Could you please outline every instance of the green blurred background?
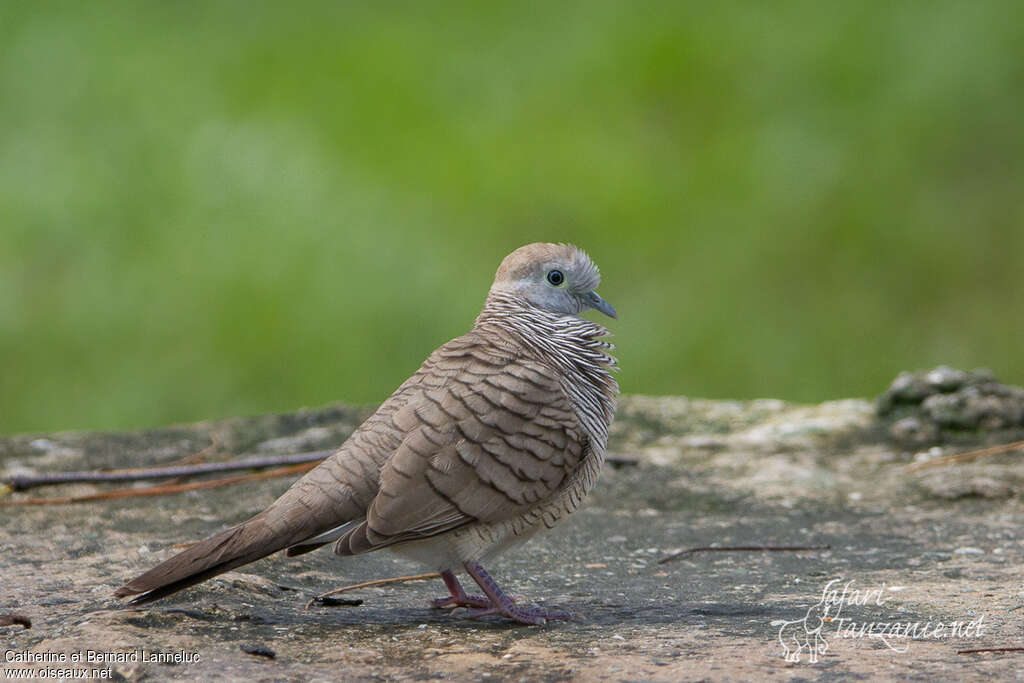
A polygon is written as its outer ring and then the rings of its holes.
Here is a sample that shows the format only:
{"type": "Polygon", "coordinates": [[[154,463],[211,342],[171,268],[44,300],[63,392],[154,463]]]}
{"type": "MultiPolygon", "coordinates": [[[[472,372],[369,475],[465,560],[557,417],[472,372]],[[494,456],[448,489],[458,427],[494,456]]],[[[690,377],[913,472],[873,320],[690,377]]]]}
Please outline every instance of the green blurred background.
{"type": "Polygon", "coordinates": [[[379,402],[437,345],[469,328],[501,257],[527,241],[571,241],[587,249],[603,269],[602,293],[621,313],[614,322],[624,392],[741,398],[768,396],[804,401],[878,394],[898,371],[942,364],[991,367],[1005,381],[1024,384],[1024,275],[1024,31],[1019,2],[698,3],[574,2],[546,3],[133,2],[2,3],[0,20],[0,432],[86,428],[131,428],[342,401],[379,402]]]}

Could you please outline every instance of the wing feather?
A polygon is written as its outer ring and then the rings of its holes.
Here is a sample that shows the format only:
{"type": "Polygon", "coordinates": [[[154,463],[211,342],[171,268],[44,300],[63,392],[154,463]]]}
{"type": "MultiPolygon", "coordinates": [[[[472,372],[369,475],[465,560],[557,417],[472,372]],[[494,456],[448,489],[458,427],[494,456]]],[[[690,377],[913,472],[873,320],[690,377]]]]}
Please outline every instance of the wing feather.
{"type": "Polygon", "coordinates": [[[433,370],[451,373],[454,381],[424,383],[424,389],[391,418],[407,435],[381,469],[379,491],[368,507],[365,521],[355,526],[339,539],[335,551],[342,555],[356,554],[405,541],[424,538],[473,522],[493,523],[513,518],[557,493],[581,462],[586,450],[585,440],[568,397],[550,371],[537,361],[469,344],[458,348],[445,348],[433,370]]]}

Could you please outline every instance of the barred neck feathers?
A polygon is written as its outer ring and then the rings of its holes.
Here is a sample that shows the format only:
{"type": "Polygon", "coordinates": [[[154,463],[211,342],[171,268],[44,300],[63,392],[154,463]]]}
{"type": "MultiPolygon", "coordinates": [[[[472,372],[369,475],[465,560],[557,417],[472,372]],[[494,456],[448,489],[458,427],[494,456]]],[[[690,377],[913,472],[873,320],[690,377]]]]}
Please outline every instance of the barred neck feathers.
{"type": "Polygon", "coordinates": [[[474,330],[490,329],[501,332],[529,355],[559,373],[561,385],[573,404],[581,424],[597,450],[603,453],[619,387],[610,371],[618,369],[616,359],[608,353],[615,345],[602,339],[610,334],[603,325],[572,315],[558,315],[532,306],[524,299],[501,292],[491,292],[481,313],[474,324],[474,330]]]}

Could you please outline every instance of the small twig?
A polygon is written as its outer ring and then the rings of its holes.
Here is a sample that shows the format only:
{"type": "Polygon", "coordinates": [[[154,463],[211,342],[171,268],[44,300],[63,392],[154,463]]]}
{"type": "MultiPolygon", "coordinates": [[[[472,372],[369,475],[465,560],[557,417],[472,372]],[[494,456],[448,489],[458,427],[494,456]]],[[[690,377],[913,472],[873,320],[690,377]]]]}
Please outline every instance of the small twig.
{"type": "Polygon", "coordinates": [[[186,477],[207,474],[318,462],[327,457],[333,451],[316,451],[291,455],[279,456],[262,456],[232,461],[167,467],[105,471],[87,471],[18,476],[11,477],[4,482],[12,489],[16,491],[47,485],[75,483],[95,483],[135,481],[153,479],[186,477]]]}
{"type": "Polygon", "coordinates": [[[1024,647],[1001,647],[997,648],[984,648],[976,649],[958,650],[957,655],[970,654],[987,653],[1010,652],[1024,652],[1024,647]]]}
{"type": "Polygon", "coordinates": [[[691,548],[679,551],[668,556],[658,560],[657,564],[664,564],[679,557],[700,552],[762,551],[773,552],[790,552],[810,550],[826,550],[831,549],[831,545],[805,546],[770,546],[760,545],[758,546],[707,546],[691,548]]]}
{"type": "Polygon", "coordinates": [[[905,467],[905,471],[909,472],[956,463],[966,462],[1024,448],[1024,440],[1010,443],[951,455],[911,464],[905,467]]]}
{"type": "Polygon", "coordinates": [[[31,629],[31,623],[30,619],[24,616],[15,614],[8,615],[0,615],[0,627],[7,626],[18,625],[22,626],[26,629],[31,629]]]}
{"type": "Polygon", "coordinates": [[[441,578],[439,573],[424,574],[408,576],[395,577],[370,581],[341,587],[318,595],[311,599],[306,606],[308,610],[316,601],[345,592],[357,589],[388,584],[441,578]]]}
{"type": "MultiPolygon", "coordinates": [[[[77,483],[102,483],[136,481],[152,479],[175,479],[217,473],[282,466],[321,461],[334,451],[326,450],[279,456],[258,456],[245,459],[223,462],[192,464],[182,464],[164,467],[54,473],[35,475],[16,475],[0,481],[0,485],[5,485],[13,491],[21,491],[41,486],[77,483]]],[[[614,466],[628,466],[638,464],[638,459],[628,456],[608,456],[605,460],[614,466]]],[[[178,462],[182,462],[201,457],[214,446],[212,445],[178,462]]]]}
{"type": "Polygon", "coordinates": [[[316,466],[316,462],[298,464],[272,470],[245,475],[197,482],[132,489],[121,489],[95,494],[79,496],[47,498],[33,498],[9,501],[0,501],[0,507],[39,505],[56,505],[111,500],[125,498],[163,495],[188,491],[226,486],[240,483],[286,476],[303,473],[316,466]]]}
{"type": "Polygon", "coordinates": [[[198,451],[182,457],[167,464],[168,467],[173,466],[190,465],[205,462],[207,457],[220,449],[220,440],[212,433],[208,435],[211,443],[198,451]]]}
{"type": "MultiPolygon", "coordinates": [[[[209,434],[210,444],[198,451],[167,463],[164,467],[169,467],[194,465],[207,462],[208,457],[220,450],[220,442],[216,435],[212,433],[209,434]]],[[[172,478],[169,483],[181,483],[187,480],[187,476],[172,478]]]]}

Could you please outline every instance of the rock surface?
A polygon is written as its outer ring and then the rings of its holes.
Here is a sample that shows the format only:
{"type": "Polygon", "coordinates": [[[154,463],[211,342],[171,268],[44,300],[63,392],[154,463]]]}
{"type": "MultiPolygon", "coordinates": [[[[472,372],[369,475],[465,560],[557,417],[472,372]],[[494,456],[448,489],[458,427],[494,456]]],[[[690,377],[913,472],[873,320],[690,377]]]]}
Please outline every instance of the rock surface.
{"type": "MultiPolygon", "coordinates": [[[[30,618],[33,628],[0,624],[0,668],[101,669],[117,680],[338,680],[365,679],[548,680],[664,680],[799,678],[1013,679],[1022,676],[1024,653],[957,654],[964,649],[1024,646],[1023,462],[1018,452],[945,467],[906,471],[906,465],[954,451],[953,440],[941,436],[955,426],[955,450],[1013,439],[1019,428],[1011,405],[972,398],[927,402],[962,390],[972,375],[948,373],[930,385],[908,378],[875,405],[858,399],[800,406],[775,400],[740,402],[623,396],[610,442],[610,453],[638,459],[634,465],[608,468],[582,510],[556,529],[492,564],[493,573],[513,594],[580,614],[574,621],[537,628],[431,610],[426,601],[445,592],[440,580],[399,584],[347,593],[362,606],[304,608],[309,597],[340,585],[424,571],[387,552],[342,561],[325,550],[292,560],[274,556],[142,609],[122,609],[111,593],[120,583],[176,551],[175,546],[203,537],[260,510],[290,483],[276,479],[160,497],[0,509],[0,615],[30,618]],[[677,550],[701,545],[829,545],[801,552],[695,552],[661,565],[656,561],[677,550]],[[892,426],[910,417],[928,425],[940,420],[929,439],[908,438],[892,426]],[[779,630],[792,651],[796,643],[824,648],[813,664],[806,646],[796,662],[786,662],[779,630]],[[917,637],[878,636],[878,624],[918,624],[917,637]],[[860,629],[874,621],[874,635],[860,629]],[[956,418],[957,404],[970,416],[956,418]]],[[[214,457],[324,449],[339,444],[367,412],[334,406],[287,415],[243,418],[132,433],[68,433],[0,438],[0,474],[165,465],[215,443],[214,457]]],[[[94,493],[110,487],[74,485],[7,494],[0,501],[94,493]]],[[[977,396],[995,396],[995,379],[987,376],[977,396]]]]}

